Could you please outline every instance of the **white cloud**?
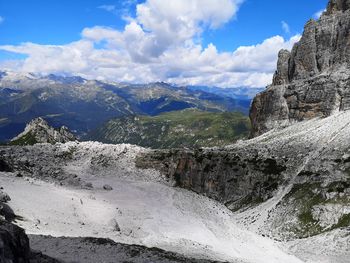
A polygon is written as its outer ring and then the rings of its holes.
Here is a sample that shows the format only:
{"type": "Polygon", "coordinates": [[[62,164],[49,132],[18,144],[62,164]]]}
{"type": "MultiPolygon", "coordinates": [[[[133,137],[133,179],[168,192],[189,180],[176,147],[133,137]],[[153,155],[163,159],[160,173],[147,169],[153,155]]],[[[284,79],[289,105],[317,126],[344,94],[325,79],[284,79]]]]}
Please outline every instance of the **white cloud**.
{"type": "Polygon", "coordinates": [[[47,73],[57,73],[74,74],[89,78],[140,83],[158,81],[165,81],[182,85],[212,85],[224,87],[244,86],[255,87],[261,87],[270,83],[276,66],[278,51],[283,48],[290,49],[295,42],[299,40],[300,36],[296,36],[286,41],[282,36],[274,36],[257,45],[240,47],[232,52],[219,52],[214,44],[204,47],[196,40],[206,28],[216,28],[222,25],[234,17],[242,0],[178,0],[174,1],[149,0],[137,6],[136,17],[132,18],[122,31],[106,27],[99,27],[85,28],[82,33],[82,39],[66,45],[41,45],[30,43],[26,43],[16,46],[0,46],[0,49],[28,55],[19,65],[7,61],[0,66],[12,69],[19,68],[24,71],[47,73]]]}
{"type": "Polygon", "coordinates": [[[281,22],[283,31],[287,34],[290,34],[291,30],[290,32],[290,27],[288,23],[284,21],[281,22]]]}
{"type": "Polygon", "coordinates": [[[320,10],[313,15],[313,16],[315,19],[319,19],[323,13],[324,11],[325,13],[326,9],[321,9],[323,10],[320,10]]]}
{"type": "Polygon", "coordinates": [[[104,10],[108,12],[112,12],[112,13],[116,10],[116,6],[114,5],[102,5],[97,8],[104,10]]]}
{"type": "Polygon", "coordinates": [[[120,15],[124,20],[129,21],[130,19],[130,9],[134,7],[137,4],[138,0],[125,0],[118,2],[118,5],[103,5],[96,7],[98,8],[113,14],[116,15],[120,15]]]}
{"type": "Polygon", "coordinates": [[[0,24],[2,24],[3,23],[5,19],[1,16],[0,17],[0,24]]]}

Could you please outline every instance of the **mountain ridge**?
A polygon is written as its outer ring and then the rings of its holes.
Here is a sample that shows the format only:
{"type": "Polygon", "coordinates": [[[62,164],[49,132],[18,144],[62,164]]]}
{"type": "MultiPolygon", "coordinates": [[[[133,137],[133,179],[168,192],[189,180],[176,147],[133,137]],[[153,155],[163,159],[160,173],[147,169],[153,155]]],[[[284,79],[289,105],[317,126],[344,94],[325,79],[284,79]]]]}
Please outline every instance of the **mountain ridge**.
{"type": "MultiPolygon", "coordinates": [[[[29,73],[5,73],[0,77],[0,95],[3,99],[0,103],[0,141],[9,140],[23,130],[26,123],[37,117],[43,117],[54,127],[66,126],[80,138],[110,119],[123,116],[144,114],[153,116],[161,113],[189,108],[196,108],[207,111],[218,112],[241,110],[244,108],[238,104],[236,99],[202,91],[193,91],[185,87],[175,87],[161,82],[142,85],[130,84],[107,83],[94,80],[87,80],[80,77],[66,77],[50,75],[44,77],[29,73]]],[[[247,102],[244,110],[246,113],[248,104],[247,102]]]]}

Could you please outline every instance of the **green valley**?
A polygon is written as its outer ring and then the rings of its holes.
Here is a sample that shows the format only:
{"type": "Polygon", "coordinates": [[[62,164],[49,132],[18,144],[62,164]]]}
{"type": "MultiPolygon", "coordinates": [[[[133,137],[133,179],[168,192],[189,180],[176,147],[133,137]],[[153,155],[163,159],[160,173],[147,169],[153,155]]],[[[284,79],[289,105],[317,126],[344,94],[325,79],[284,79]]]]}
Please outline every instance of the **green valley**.
{"type": "Polygon", "coordinates": [[[163,148],[186,147],[190,148],[220,146],[231,144],[240,139],[248,136],[250,129],[250,123],[248,117],[240,113],[234,112],[211,112],[201,111],[197,109],[185,109],[187,110],[169,112],[156,116],[131,116],[116,118],[109,121],[102,126],[91,133],[88,139],[109,143],[117,144],[122,143],[128,143],[151,148],[163,148]]]}

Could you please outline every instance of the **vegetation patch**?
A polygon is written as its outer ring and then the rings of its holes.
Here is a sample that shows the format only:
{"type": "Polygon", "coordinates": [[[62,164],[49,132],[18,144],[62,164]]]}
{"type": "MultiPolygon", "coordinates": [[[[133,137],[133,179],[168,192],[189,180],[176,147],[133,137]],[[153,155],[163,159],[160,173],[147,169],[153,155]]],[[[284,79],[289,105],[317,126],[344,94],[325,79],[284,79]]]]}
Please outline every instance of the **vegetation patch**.
{"type": "Polygon", "coordinates": [[[350,214],[346,214],[342,216],[338,221],[338,223],[332,226],[331,230],[339,228],[348,227],[350,226],[350,214]]]}
{"type": "Polygon", "coordinates": [[[11,141],[9,144],[10,145],[17,145],[22,146],[29,145],[33,145],[37,143],[39,143],[38,142],[35,137],[31,132],[28,132],[28,133],[22,136],[16,140],[11,141]]]}
{"type": "Polygon", "coordinates": [[[288,202],[297,212],[296,216],[299,221],[288,229],[293,232],[298,238],[303,238],[320,234],[337,228],[350,226],[350,215],[348,214],[344,215],[339,219],[337,224],[331,225],[326,227],[321,225],[319,221],[315,218],[314,218],[312,213],[313,207],[320,205],[329,205],[333,204],[348,205],[350,200],[344,193],[345,189],[350,187],[349,182],[338,181],[340,182],[332,182],[326,186],[322,186],[321,183],[307,183],[295,185],[285,198],[284,202],[288,202]],[[330,193],[335,193],[332,195],[326,195],[330,193]]]}

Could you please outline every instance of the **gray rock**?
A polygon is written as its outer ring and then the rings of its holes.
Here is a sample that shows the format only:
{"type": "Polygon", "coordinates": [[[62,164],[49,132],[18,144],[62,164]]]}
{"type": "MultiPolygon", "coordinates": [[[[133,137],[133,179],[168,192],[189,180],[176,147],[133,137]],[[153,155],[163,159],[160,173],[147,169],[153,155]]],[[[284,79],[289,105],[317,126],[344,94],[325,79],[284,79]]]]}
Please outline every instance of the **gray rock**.
{"type": "Polygon", "coordinates": [[[252,125],[252,136],[257,136],[272,129],[284,127],[296,122],[317,117],[326,117],[338,111],[350,109],[350,56],[350,44],[349,40],[350,24],[350,0],[331,0],[326,11],[319,20],[309,20],[306,25],[301,40],[295,44],[291,52],[284,50],[280,51],[276,72],[274,76],[272,85],[254,98],[250,113],[252,125]]]}
{"type": "Polygon", "coordinates": [[[110,224],[111,227],[113,231],[120,232],[121,230],[119,225],[117,221],[115,220],[117,219],[112,219],[109,224],[110,224]]]}
{"type": "Polygon", "coordinates": [[[109,185],[107,184],[103,186],[103,189],[109,191],[113,190],[113,188],[109,185]]]}
{"type": "Polygon", "coordinates": [[[15,225],[5,221],[1,220],[0,221],[0,262],[4,263],[19,262],[44,263],[59,263],[60,261],[50,258],[44,255],[40,252],[31,251],[29,244],[29,240],[23,229],[15,225]]]}
{"type": "Polygon", "coordinates": [[[0,202],[4,202],[5,203],[11,200],[10,196],[6,193],[0,190],[0,202]]]}

